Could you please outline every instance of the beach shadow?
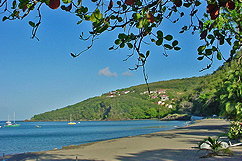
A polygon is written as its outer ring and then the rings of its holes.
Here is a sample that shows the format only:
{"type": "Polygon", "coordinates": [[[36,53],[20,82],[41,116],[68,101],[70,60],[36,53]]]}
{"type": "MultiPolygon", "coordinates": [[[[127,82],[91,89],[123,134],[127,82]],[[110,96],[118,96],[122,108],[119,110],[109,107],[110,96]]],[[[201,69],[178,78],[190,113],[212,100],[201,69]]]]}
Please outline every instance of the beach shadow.
{"type": "Polygon", "coordinates": [[[185,127],[187,129],[192,129],[196,130],[197,128],[197,130],[201,129],[210,130],[224,130],[228,129],[229,125],[197,125],[199,126],[194,125],[193,126],[185,127]]]}
{"type": "Polygon", "coordinates": [[[32,158],[36,158],[37,155],[33,153],[23,153],[21,154],[11,155],[7,156],[4,158],[0,158],[1,160],[6,159],[8,161],[17,161],[25,159],[26,157],[30,158],[28,157],[32,158]]]}
{"type": "Polygon", "coordinates": [[[152,138],[156,137],[160,137],[168,139],[181,138],[186,138],[184,139],[180,139],[179,142],[190,143],[188,144],[193,144],[192,148],[198,148],[198,145],[201,141],[209,136],[212,137],[216,137],[226,132],[226,131],[229,127],[229,125],[197,125],[192,125],[194,126],[190,126],[178,128],[171,131],[172,132],[167,131],[160,133],[153,133],[153,134],[138,136],[141,137],[152,138]]]}
{"type": "Polygon", "coordinates": [[[22,153],[24,154],[19,154],[8,156],[7,155],[5,159],[8,161],[23,161],[28,160],[45,161],[99,161],[95,159],[94,160],[92,159],[78,159],[78,155],[76,159],[76,156],[70,157],[68,157],[64,156],[66,155],[56,154],[42,154],[26,153],[22,153]],[[63,159],[64,158],[66,159],[63,159]]]}
{"type": "Polygon", "coordinates": [[[180,131],[175,133],[173,132],[171,133],[170,134],[168,130],[166,133],[156,133],[148,135],[143,135],[143,137],[151,138],[152,137],[161,137],[170,139],[174,138],[181,137],[181,135],[188,135],[205,136],[218,136],[222,133],[228,132],[227,131],[230,125],[221,125],[217,126],[213,125],[202,125],[204,126],[198,125],[200,126],[194,126],[178,128],[171,131],[180,131]]]}
{"type": "Polygon", "coordinates": [[[234,157],[225,156],[221,157],[199,158],[205,155],[205,152],[197,153],[197,150],[184,150],[176,149],[178,150],[170,149],[159,149],[161,150],[145,151],[135,154],[130,153],[129,156],[120,156],[116,157],[116,160],[123,161],[237,161],[241,159],[242,159],[242,158],[236,156],[234,157]]]}

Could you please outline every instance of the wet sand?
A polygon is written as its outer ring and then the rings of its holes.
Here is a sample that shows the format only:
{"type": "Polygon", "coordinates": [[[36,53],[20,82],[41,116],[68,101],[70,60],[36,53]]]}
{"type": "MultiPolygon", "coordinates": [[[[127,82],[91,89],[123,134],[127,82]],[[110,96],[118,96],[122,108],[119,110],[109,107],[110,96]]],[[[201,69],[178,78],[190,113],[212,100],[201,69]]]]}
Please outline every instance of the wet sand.
{"type": "Polygon", "coordinates": [[[201,151],[197,153],[198,149],[198,143],[209,136],[217,136],[225,132],[228,128],[230,124],[228,121],[220,119],[205,119],[196,122],[196,123],[185,127],[179,128],[172,130],[137,136],[132,137],[128,137],[91,143],[75,146],[70,146],[60,149],[42,152],[28,153],[20,154],[11,156],[7,156],[8,160],[13,160],[32,161],[39,160],[44,161],[59,160],[63,161],[80,160],[86,160],[125,161],[158,161],[156,160],[165,161],[191,161],[196,160],[203,161],[218,160],[222,160],[237,161],[242,160],[242,146],[233,147],[229,148],[234,152],[234,156],[220,156],[205,158],[199,158],[207,153],[205,151],[201,151]]]}

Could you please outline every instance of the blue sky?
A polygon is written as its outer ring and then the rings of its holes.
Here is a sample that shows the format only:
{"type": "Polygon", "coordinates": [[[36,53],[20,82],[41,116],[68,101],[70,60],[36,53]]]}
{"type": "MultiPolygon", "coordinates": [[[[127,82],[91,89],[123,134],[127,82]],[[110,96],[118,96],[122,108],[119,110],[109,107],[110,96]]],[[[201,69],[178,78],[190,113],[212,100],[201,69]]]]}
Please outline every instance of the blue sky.
{"type": "MultiPolygon", "coordinates": [[[[59,9],[53,11],[43,5],[42,10],[42,23],[37,33],[37,37],[41,40],[31,39],[31,28],[28,23],[29,20],[37,20],[34,14],[23,20],[0,22],[0,40],[1,44],[0,57],[0,120],[7,120],[9,114],[12,118],[15,111],[17,120],[29,119],[36,114],[41,113],[74,104],[91,97],[98,96],[104,93],[114,90],[128,87],[145,83],[143,77],[141,70],[135,71],[129,71],[128,68],[135,67],[136,57],[134,57],[123,63],[123,61],[129,53],[128,49],[113,51],[107,49],[112,46],[118,32],[123,32],[120,30],[116,32],[103,34],[95,43],[92,49],[76,58],[70,57],[70,52],[78,53],[87,47],[89,44],[79,40],[79,36],[82,31],[88,31],[89,25],[76,25],[78,18],[59,9]]],[[[148,59],[146,66],[147,73],[149,77],[149,82],[205,75],[214,71],[224,62],[216,61],[211,69],[201,72],[198,71],[207,65],[208,61],[197,61],[197,55],[196,48],[203,43],[199,38],[199,34],[191,35],[190,32],[183,34],[177,34],[183,24],[172,24],[169,22],[161,26],[165,34],[174,34],[175,38],[179,40],[179,45],[183,49],[178,52],[172,51],[168,52],[169,56],[165,58],[162,54],[163,49],[154,45],[147,46],[143,46],[143,50],[150,49],[152,53],[148,59]]],[[[224,51],[228,50],[225,46],[224,51]]]]}

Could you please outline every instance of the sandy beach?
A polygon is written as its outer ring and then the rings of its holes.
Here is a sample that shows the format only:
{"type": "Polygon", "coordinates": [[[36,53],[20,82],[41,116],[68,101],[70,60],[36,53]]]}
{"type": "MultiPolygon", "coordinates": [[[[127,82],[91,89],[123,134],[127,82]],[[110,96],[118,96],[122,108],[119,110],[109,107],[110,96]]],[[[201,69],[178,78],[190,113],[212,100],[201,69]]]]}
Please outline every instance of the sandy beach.
{"type": "Polygon", "coordinates": [[[198,121],[194,124],[184,127],[172,130],[137,136],[116,139],[97,142],[76,146],[63,147],[62,149],[47,151],[43,152],[27,153],[10,156],[6,156],[7,160],[11,161],[13,160],[32,161],[39,160],[43,161],[58,160],[64,161],[79,160],[83,160],[126,161],[154,161],[158,160],[163,161],[188,161],[197,160],[201,161],[206,160],[206,161],[215,160],[222,160],[237,161],[242,160],[242,146],[230,147],[234,154],[234,156],[220,156],[205,158],[199,158],[207,153],[205,151],[201,151],[197,154],[198,148],[198,142],[209,136],[217,136],[226,131],[230,124],[228,121],[220,119],[206,119],[198,121]]]}

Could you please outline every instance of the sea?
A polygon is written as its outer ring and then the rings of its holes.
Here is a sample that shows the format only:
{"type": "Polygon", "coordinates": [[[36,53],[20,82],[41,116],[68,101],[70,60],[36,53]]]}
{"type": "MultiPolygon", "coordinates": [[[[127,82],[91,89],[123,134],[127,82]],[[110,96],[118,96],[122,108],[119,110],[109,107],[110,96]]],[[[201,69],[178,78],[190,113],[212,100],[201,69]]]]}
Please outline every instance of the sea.
{"type": "Polygon", "coordinates": [[[152,133],[166,130],[170,130],[175,128],[182,127],[186,125],[186,121],[169,121],[147,120],[133,120],[129,121],[86,121],[76,122],[76,125],[68,125],[68,122],[15,122],[21,126],[17,127],[4,127],[5,122],[0,122],[0,156],[12,154],[17,154],[21,153],[43,151],[56,149],[60,149],[64,146],[74,145],[78,145],[87,143],[100,141],[139,135],[152,133]]]}

